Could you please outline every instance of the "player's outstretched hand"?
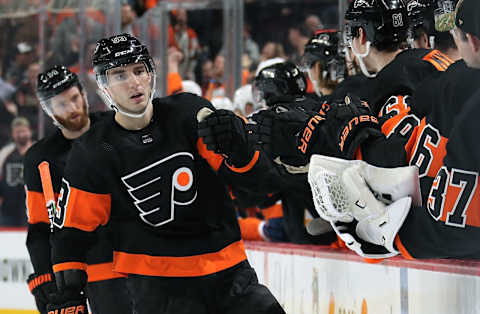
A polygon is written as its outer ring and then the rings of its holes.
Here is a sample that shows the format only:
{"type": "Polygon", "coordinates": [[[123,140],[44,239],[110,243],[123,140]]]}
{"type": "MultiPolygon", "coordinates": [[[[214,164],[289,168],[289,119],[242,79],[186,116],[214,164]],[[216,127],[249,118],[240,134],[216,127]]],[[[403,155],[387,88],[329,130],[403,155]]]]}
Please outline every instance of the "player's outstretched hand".
{"type": "Polygon", "coordinates": [[[249,163],[254,153],[253,149],[249,143],[247,137],[246,124],[241,118],[231,111],[221,109],[213,111],[207,108],[202,108],[197,115],[198,125],[198,136],[202,138],[208,149],[218,154],[221,154],[226,157],[228,163],[236,167],[243,167],[249,163]]]}

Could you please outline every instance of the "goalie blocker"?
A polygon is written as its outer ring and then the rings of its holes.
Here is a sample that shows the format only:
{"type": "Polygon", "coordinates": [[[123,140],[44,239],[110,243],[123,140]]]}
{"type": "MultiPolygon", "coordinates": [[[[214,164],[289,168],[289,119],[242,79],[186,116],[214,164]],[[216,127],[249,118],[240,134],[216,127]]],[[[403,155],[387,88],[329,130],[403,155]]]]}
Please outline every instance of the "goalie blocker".
{"type": "Polygon", "coordinates": [[[399,254],[394,245],[395,237],[408,214],[412,203],[417,206],[421,206],[421,198],[417,167],[382,168],[372,166],[363,161],[358,160],[352,161],[318,155],[311,157],[308,179],[314,200],[315,207],[321,217],[329,221],[337,234],[351,250],[366,258],[385,258],[399,254]]]}

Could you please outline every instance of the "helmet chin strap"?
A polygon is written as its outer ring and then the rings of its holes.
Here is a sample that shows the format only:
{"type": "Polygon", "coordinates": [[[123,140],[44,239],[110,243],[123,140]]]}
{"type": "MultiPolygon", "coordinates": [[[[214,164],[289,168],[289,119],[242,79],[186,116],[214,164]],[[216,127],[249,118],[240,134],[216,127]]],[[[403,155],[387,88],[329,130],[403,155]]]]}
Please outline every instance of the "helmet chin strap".
{"type": "Polygon", "coordinates": [[[320,97],[324,96],[323,95],[320,90],[319,83],[317,79],[313,78],[313,76],[310,69],[308,69],[307,74],[308,72],[308,76],[311,81],[316,95],[320,97]]]}
{"type": "Polygon", "coordinates": [[[371,47],[371,43],[372,42],[368,41],[366,43],[366,49],[365,53],[362,54],[357,51],[356,50],[353,44],[351,46],[352,51],[355,56],[356,56],[359,63],[360,68],[362,72],[365,76],[369,78],[373,78],[376,77],[376,74],[373,74],[369,73],[363,60],[363,58],[369,55],[371,47]]]}

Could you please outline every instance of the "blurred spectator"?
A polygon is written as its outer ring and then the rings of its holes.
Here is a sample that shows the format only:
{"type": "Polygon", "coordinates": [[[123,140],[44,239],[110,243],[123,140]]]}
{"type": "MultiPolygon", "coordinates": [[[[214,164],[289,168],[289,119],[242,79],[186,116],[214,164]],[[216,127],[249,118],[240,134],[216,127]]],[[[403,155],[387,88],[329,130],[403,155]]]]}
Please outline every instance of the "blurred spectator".
{"type": "Polygon", "coordinates": [[[186,92],[191,93],[201,97],[202,95],[202,91],[200,87],[196,82],[189,80],[184,80],[182,81],[183,91],[186,92]]]}
{"type": "Polygon", "coordinates": [[[51,50],[47,55],[47,67],[50,67],[56,64],[61,64],[68,67],[72,66],[78,62],[79,38],[81,36],[85,37],[87,42],[99,40],[104,34],[104,25],[94,20],[91,16],[87,15],[85,19],[85,29],[79,30],[78,26],[80,23],[78,14],[71,17],[64,18],[53,34],[51,45],[51,50]]]}
{"type": "Polygon", "coordinates": [[[260,61],[264,61],[269,59],[278,58],[286,59],[286,56],[284,51],[283,46],[281,43],[269,41],[263,46],[262,51],[260,58],[260,61]]]}
{"type": "Polygon", "coordinates": [[[132,4],[128,2],[124,2],[122,3],[121,12],[121,26],[122,32],[126,32],[131,33],[132,29],[131,30],[131,25],[135,20],[137,17],[136,13],[133,9],[132,4]]]}
{"type": "Polygon", "coordinates": [[[180,76],[185,79],[194,79],[193,70],[196,64],[196,58],[200,51],[200,48],[197,34],[192,28],[188,26],[188,18],[187,11],[183,9],[180,9],[172,11],[171,20],[175,34],[175,39],[178,46],[184,57],[179,69],[180,76]]]}
{"type": "Polygon", "coordinates": [[[24,78],[25,71],[27,67],[33,60],[34,56],[34,52],[32,47],[28,43],[24,42],[21,42],[16,45],[16,52],[13,64],[11,64],[6,73],[6,80],[14,86],[20,85],[24,78]]]}
{"type": "Polygon", "coordinates": [[[17,107],[13,100],[16,89],[12,85],[5,81],[0,78],[0,148],[7,143],[10,137],[9,135],[10,125],[11,122],[17,113],[17,107]]]}
{"type": "Polygon", "coordinates": [[[222,109],[227,110],[234,111],[233,103],[232,102],[228,97],[224,96],[216,96],[211,99],[212,106],[213,105],[218,111],[218,109],[222,109]]]}
{"type": "Polygon", "coordinates": [[[17,117],[12,121],[11,128],[11,135],[13,142],[3,147],[0,151],[0,198],[1,202],[0,219],[0,225],[12,227],[25,226],[27,221],[26,215],[25,198],[25,194],[23,178],[23,159],[26,152],[33,143],[30,125],[27,119],[23,117],[17,117]]]}
{"type": "Polygon", "coordinates": [[[40,64],[38,62],[34,62],[29,65],[26,71],[24,79],[19,86],[15,95],[15,101],[17,106],[15,115],[22,116],[28,119],[31,124],[32,129],[35,130],[37,129],[38,113],[39,107],[39,103],[36,97],[36,85],[37,77],[41,70],[40,64]]]}
{"type": "Polygon", "coordinates": [[[259,47],[257,43],[251,38],[250,31],[251,28],[249,24],[245,23],[244,26],[243,31],[244,51],[252,61],[256,61],[258,60],[260,56],[259,51],[259,47]]]}
{"type": "Polygon", "coordinates": [[[202,90],[202,95],[205,95],[206,91],[207,91],[210,80],[213,78],[213,62],[209,59],[204,59],[199,62],[195,68],[195,80],[200,86],[202,90]]]}
{"type": "Polygon", "coordinates": [[[213,64],[212,73],[212,77],[205,92],[204,93],[204,97],[209,100],[211,100],[216,97],[220,97],[225,96],[225,89],[223,83],[224,78],[225,62],[225,57],[219,54],[215,58],[213,64]]]}
{"type": "Polygon", "coordinates": [[[236,113],[246,117],[252,114],[252,113],[261,108],[255,107],[253,99],[251,84],[246,85],[239,88],[235,91],[233,100],[235,111],[236,113]]]}
{"type": "Polygon", "coordinates": [[[300,26],[296,26],[289,28],[288,33],[288,40],[293,50],[289,57],[290,60],[297,65],[300,65],[301,56],[303,56],[305,44],[309,41],[309,31],[302,25],[300,26]]]}
{"type": "Polygon", "coordinates": [[[309,37],[313,36],[316,30],[325,28],[319,17],[315,15],[311,14],[313,15],[308,15],[305,19],[304,24],[307,30],[310,32],[309,37]]]}

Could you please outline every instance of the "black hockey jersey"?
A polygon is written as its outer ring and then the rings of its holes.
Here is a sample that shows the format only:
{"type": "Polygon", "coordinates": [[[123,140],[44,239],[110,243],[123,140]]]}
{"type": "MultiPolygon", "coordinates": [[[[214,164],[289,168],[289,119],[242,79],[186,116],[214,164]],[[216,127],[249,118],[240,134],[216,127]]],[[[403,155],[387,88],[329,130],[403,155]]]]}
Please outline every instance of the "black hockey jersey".
{"type": "Polygon", "coordinates": [[[480,258],[480,248],[477,243],[480,236],[480,189],[478,183],[478,176],[480,169],[480,154],[477,137],[479,129],[477,120],[480,113],[480,92],[476,92],[470,101],[466,103],[461,113],[457,116],[446,147],[446,154],[430,188],[427,201],[423,204],[423,208],[412,208],[396,239],[396,243],[402,254],[407,257],[414,258],[480,258]]]}
{"type": "Polygon", "coordinates": [[[246,256],[233,205],[225,184],[254,188],[262,183],[262,177],[270,163],[259,151],[255,152],[249,164],[242,168],[235,168],[228,165],[222,156],[207,150],[203,140],[197,137],[197,112],[204,107],[213,108],[207,100],[187,93],[153,100],[153,115],[151,123],[143,129],[134,131],[124,129],[112,118],[96,124],[80,139],[74,144],[67,163],[59,206],[61,210],[63,228],[54,234],[53,256],[55,272],[67,269],[84,269],[85,252],[94,239],[93,232],[100,225],[110,224],[113,231],[114,253],[114,271],[154,276],[185,277],[208,275],[231,267],[245,260],[246,256]]]}
{"type": "Polygon", "coordinates": [[[453,62],[449,57],[437,50],[417,49],[408,49],[401,52],[376,75],[368,85],[369,93],[367,101],[370,105],[374,113],[378,114],[380,110],[384,105],[389,97],[399,95],[412,95],[422,81],[436,78],[441,73],[446,70],[453,62]]]}
{"type": "Polygon", "coordinates": [[[438,79],[430,81],[424,86],[430,90],[419,92],[414,105],[411,109],[401,96],[391,98],[392,106],[385,106],[382,110],[382,115],[387,115],[393,112],[399,113],[383,124],[382,131],[389,137],[403,138],[407,159],[410,165],[416,165],[419,169],[419,173],[421,180],[422,193],[426,202],[432,182],[443,163],[443,159],[446,153],[446,146],[452,128],[456,118],[461,112],[465,103],[480,86],[480,70],[467,67],[463,61],[457,61],[448,70],[440,75],[438,79]],[[421,120],[417,115],[411,113],[418,109],[430,113],[421,120]],[[431,95],[430,100],[423,95],[431,95]],[[424,103],[420,103],[423,99],[424,103]]]}
{"type": "MultiPolygon", "coordinates": [[[[28,218],[28,224],[27,247],[29,251],[32,264],[36,274],[42,274],[52,272],[51,256],[50,255],[51,248],[49,240],[51,234],[50,227],[50,222],[45,202],[38,166],[42,161],[47,161],[49,165],[54,193],[57,198],[60,193],[67,156],[71,149],[73,141],[65,138],[60,130],[56,131],[43,139],[31,147],[26,155],[24,163],[24,174],[27,193],[26,199],[28,218]]],[[[113,252],[111,242],[108,238],[108,231],[104,229],[98,231],[100,234],[98,243],[89,251],[87,260],[88,266],[89,281],[96,281],[120,277],[120,274],[113,273],[112,268],[112,257],[113,252]]],[[[92,125],[103,119],[114,116],[112,112],[97,112],[89,115],[92,125]]]]}

